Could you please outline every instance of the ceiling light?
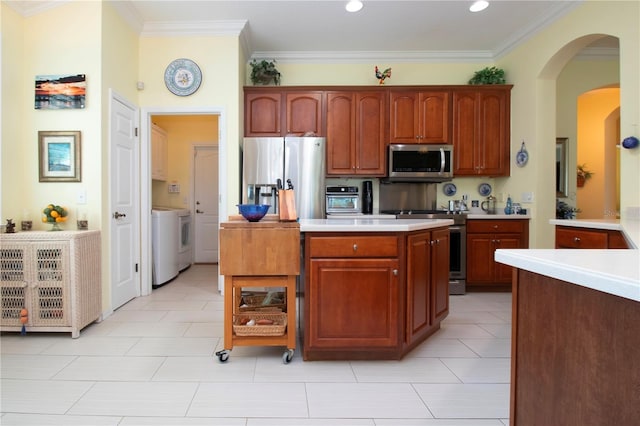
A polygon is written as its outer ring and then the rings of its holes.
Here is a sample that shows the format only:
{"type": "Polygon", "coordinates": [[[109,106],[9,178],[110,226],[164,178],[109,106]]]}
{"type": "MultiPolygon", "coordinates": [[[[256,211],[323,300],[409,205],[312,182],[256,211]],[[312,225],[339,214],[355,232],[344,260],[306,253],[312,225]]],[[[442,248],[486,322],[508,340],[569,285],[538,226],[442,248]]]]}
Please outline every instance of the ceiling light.
{"type": "Polygon", "coordinates": [[[363,3],[359,0],[350,0],[346,5],[345,9],[349,12],[356,12],[360,11],[363,7],[363,3]]]}
{"type": "Polygon", "coordinates": [[[469,10],[472,12],[479,12],[485,9],[489,6],[489,2],[484,0],[479,0],[475,2],[470,6],[469,10]]]}

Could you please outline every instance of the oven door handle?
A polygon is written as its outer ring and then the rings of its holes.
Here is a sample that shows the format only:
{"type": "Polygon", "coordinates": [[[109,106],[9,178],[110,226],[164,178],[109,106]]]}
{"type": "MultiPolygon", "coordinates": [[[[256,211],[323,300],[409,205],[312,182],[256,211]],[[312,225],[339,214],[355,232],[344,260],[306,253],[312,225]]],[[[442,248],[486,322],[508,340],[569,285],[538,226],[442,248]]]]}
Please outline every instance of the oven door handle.
{"type": "Polygon", "coordinates": [[[439,174],[443,174],[445,170],[445,163],[446,165],[445,159],[445,155],[444,148],[440,148],[441,164],[441,168],[439,174]]]}

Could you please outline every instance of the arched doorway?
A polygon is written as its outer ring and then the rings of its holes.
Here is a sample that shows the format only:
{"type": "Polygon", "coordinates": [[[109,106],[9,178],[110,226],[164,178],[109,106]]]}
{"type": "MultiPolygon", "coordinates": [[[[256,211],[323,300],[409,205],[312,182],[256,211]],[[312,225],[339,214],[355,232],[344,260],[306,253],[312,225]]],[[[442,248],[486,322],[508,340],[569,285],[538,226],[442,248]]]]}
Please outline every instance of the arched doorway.
{"type": "MultiPolygon", "coordinates": [[[[572,207],[579,209],[578,218],[603,218],[616,217],[620,205],[619,186],[619,166],[616,160],[618,155],[615,146],[619,142],[620,128],[619,111],[617,121],[611,119],[620,105],[619,82],[620,78],[619,41],[616,37],[598,34],[581,37],[567,44],[551,58],[541,74],[545,78],[556,80],[556,137],[567,139],[565,165],[568,179],[566,197],[556,198],[572,207]],[[590,182],[580,189],[577,185],[576,166],[584,163],[594,174],[590,182]]],[[[549,143],[555,144],[556,139],[552,138],[549,143]]]]}

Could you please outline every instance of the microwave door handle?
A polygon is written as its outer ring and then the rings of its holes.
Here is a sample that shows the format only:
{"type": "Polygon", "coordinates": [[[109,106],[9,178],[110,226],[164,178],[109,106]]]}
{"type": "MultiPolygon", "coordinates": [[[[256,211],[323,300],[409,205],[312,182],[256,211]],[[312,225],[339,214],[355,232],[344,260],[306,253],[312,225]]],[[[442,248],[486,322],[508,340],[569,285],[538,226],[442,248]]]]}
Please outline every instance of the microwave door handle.
{"type": "Polygon", "coordinates": [[[440,148],[441,160],[441,166],[440,173],[438,174],[443,174],[445,170],[445,157],[444,148],[440,148]]]}

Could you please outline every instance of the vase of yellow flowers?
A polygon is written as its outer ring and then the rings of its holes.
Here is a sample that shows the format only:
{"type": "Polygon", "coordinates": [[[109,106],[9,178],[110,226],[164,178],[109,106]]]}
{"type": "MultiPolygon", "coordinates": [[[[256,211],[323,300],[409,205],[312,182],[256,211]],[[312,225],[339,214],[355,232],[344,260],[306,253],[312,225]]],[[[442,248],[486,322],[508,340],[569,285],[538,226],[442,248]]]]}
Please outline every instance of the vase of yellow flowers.
{"type": "Polygon", "coordinates": [[[51,231],[61,231],[62,229],[60,225],[67,220],[68,213],[66,209],[58,205],[53,204],[49,204],[43,209],[43,213],[42,222],[52,224],[51,231]]]}

